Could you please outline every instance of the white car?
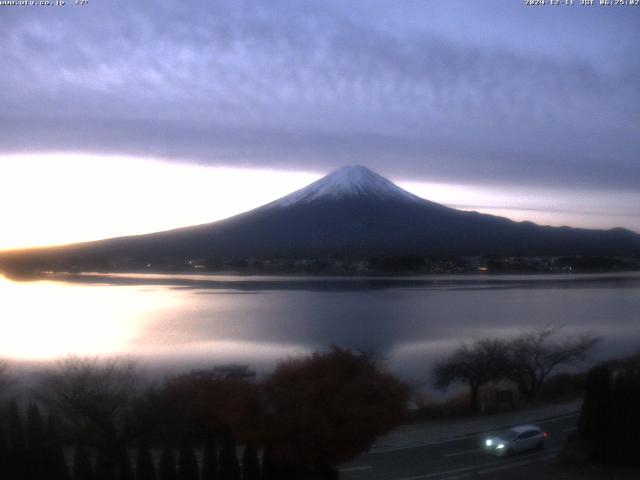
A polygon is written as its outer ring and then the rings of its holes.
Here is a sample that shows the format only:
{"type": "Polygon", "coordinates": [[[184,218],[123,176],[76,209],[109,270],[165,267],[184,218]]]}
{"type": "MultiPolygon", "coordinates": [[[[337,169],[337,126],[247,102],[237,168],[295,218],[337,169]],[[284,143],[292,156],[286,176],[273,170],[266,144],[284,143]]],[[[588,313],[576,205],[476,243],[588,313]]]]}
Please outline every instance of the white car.
{"type": "Polygon", "coordinates": [[[508,455],[534,449],[544,449],[548,433],[542,430],[539,426],[533,425],[523,425],[514,427],[502,433],[487,437],[484,441],[484,447],[490,453],[497,455],[508,455]]]}

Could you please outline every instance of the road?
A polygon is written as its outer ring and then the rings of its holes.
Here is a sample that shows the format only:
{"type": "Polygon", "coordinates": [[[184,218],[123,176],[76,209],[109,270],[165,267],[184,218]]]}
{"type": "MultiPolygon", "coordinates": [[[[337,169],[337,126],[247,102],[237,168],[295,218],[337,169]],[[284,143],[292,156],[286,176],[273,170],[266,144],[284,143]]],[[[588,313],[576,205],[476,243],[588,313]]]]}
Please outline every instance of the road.
{"type": "MultiPolygon", "coordinates": [[[[472,478],[496,479],[517,478],[521,480],[529,478],[553,478],[556,470],[563,469],[552,461],[569,434],[576,429],[577,413],[536,423],[549,433],[546,450],[519,454],[509,457],[497,457],[487,454],[483,449],[481,443],[487,433],[482,433],[458,439],[416,446],[386,449],[367,453],[349,464],[341,467],[341,479],[346,480],[454,480],[472,478]]],[[[567,478],[567,473],[563,472],[556,478],[567,478]]]]}

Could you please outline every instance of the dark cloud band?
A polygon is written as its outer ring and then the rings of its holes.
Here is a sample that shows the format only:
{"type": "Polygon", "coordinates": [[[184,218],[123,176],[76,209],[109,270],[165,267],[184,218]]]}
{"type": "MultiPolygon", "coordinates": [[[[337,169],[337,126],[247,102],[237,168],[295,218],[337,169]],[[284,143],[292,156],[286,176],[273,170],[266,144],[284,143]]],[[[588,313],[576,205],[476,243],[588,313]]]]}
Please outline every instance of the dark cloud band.
{"type": "Polygon", "coordinates": [[[2,128],[0,152],[77,151],[159,156],[211,163],[325,170],[346,163],[362,163],[416,179],[451,180],[481,183],[579,186],[592,185],[604,189],[636,189],[640,171],[640,91],[637,87],[640,57],[631,32],[640,24],[640,9],[624,12],[569,10],[538,14],[499,2],[483,2],[484,10],[457,2],[428,7],[422,2],[374,3],[304,2],[224,2],[187,2],[108,2],[75,9],[13,9],[0,19],[5,45],[0,91],[2,128]]]}

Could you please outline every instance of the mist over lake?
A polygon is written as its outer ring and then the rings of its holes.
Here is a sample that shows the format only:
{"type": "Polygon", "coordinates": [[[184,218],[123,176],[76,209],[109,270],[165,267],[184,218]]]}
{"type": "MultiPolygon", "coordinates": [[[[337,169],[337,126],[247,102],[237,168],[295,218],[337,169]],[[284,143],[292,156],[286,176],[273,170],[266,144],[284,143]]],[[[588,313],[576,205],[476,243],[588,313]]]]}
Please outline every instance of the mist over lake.
{"type": "Polygon", "coordinates": [[[232,362],[247,364],[259,372],[267,371],[280,359],[335,345],[372,352],[387,359],[388,368],[411,381],[425,381],[433,361],[466,340],[487,336],[508,336],[534,327],[562,326],[561,335],[573,336],[588,332],[603,336],[603,341],[594,357],[598,359],[624,355],[640,349],[640,273],[620,274],[586,275],[432,276],[392,278],[372,277],[265,277],[209,275],[101,275],[62,276],[35,281],[13,281],[0,276],[0,355],[17,361],[53,359],[69,353],[98,355],[129,354],[141,357],[146,364],[175,369],[193,368],[232,362]]]}

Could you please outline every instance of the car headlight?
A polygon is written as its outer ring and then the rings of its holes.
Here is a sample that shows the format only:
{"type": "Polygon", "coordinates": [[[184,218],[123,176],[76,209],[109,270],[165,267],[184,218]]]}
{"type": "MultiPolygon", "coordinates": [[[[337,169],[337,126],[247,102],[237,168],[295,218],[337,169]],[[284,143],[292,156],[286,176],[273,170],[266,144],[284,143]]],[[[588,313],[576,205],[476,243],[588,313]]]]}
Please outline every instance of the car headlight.
{"type": "Polygon", "coordinates": [[[506,446],[502,443],[501,443],[497,445],[496,448],[497,449],[502,449],[506,446]]]}
{"type": "Polygon", "coordinates": [[[493,441],[491,439],[487,439],[485,442],[486,447],[487,446],[491,446],[493,445],[493,441]]]}

